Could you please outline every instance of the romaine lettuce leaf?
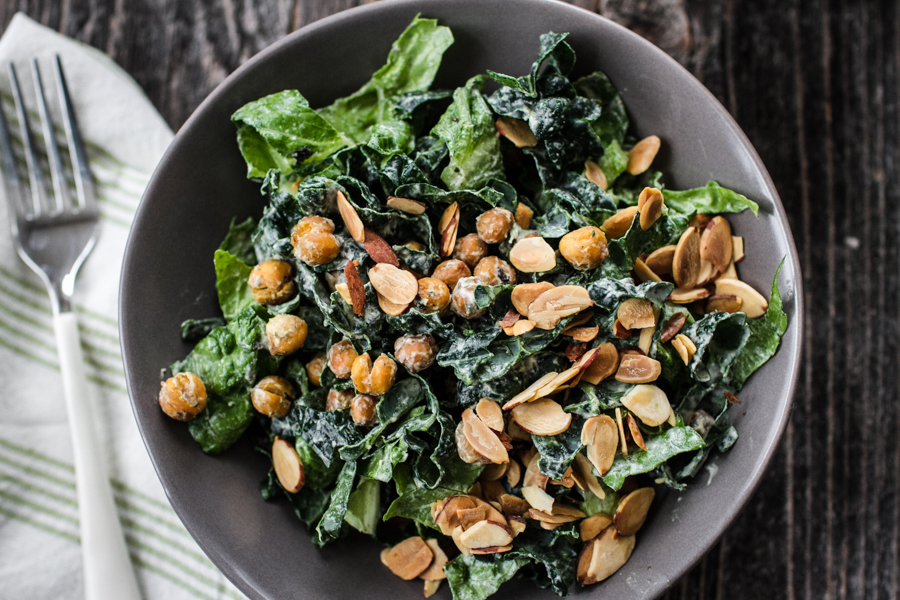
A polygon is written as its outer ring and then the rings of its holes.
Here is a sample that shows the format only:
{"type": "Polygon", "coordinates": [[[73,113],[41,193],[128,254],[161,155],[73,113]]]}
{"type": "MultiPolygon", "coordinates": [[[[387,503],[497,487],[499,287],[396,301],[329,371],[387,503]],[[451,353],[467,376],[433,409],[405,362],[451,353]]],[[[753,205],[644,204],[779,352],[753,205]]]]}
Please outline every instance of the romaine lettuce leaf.
{"type": "Polygon", "coordinates": [[[505,554],[479,556],[475,555],[465,556],[460,555],[446,565],[444,569],[454,600],[484,600],[495,593],[503,583],[511,579],[524,566],[529,563],[530,559],[523,556],[518,556],[507,558],[505,554]]]}
{"type": "Polygon", "coordinates": [[[225,251],[233,255],[248,265],[255,265],[257,261],[252,239],[252,235],[256,227],[256,223],[253,218],[249,217],[238,225],[232,218],[228,233],[220,245],[218,249],[225,251]]]}
{"type": "Polygon", "coordinates": [[[665,205],[670,209],[690,217],[698,213],[714,214],[719,213],[737,213],[749,208],[758,217],[758,204],[735,191],[722,187],[716,181],[710,181],[706,186],[682,191],[664,190],[665,205]]]}
{"type": "Polygon", "coordinates": [[[746,324],[750,331],[750,335],[741,352],[734,361],[732,372],[731,384],[738,390],[742,387],[747,378],[774,355],[787,328],[787,316],[783,310],[783,305],[778,286],[778,276],[784,263],[784,258],[776,270],[773,280],[769,305],[765,315],[756,319],[749,319],[746,324]]]}
{"type": "Polygon", "coordinates": [[[659,465],[679,454],[699,449],[705,445],[704,440],[692,428],[682,426],[669,428],[662,434],[645,440],[647,450],[639,450],[631,453],[626,457],[618,455],[606,475],[602,478],[603,482],[615,491],[619,490],[627,477],[652,471],[659,465]]]}
{"type": "Polygon", "coordinates": [[[219,303],[226,321],[231,321],[247,307],[256,304],[248,284],[248,279],[252,269],[240,259],[224,250],[216,250],[214,257],[216,276],[216,285],[219,303]]]}
{"type": "Polygon", "coordinates": [[[569,33],[554,33],[550,32],[540,36],[540,47],[537,60],[533,63],[529,74],[518,78],[497,73],[488,69],[487,74],[495,81],[513,90],[533,98],[538,96],[538,74],[543,63],[549,59],[549,66],[562,76],[568,74],[575,62],[575,54],[571,47],[564,41],[569,33]]]}

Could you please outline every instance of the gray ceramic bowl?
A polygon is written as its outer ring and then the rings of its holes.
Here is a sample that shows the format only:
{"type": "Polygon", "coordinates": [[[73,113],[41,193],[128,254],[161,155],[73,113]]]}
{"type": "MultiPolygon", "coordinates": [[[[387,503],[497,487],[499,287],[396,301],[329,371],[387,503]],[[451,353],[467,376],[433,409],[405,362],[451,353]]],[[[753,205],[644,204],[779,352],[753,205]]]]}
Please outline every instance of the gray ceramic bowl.
{"type": "MultiPolygon", "coordinates": [[[[748,258],[740,265],[741,277],[766,292],[779,261],[787,258],[780,280],[790,324],[779,352],[749,383],[741,395],[746,416],[732,411],[741,439],[728,454],[712,459],[714,473],[703,473],[685,493],[669,493],[653,512],[627,565],[604,583],[576,592],[583,597],[654,598],[679,579],[719,538],[755,489],[786,423],[800,355],[802,299],[798,260],[782,205],[761,160],[730,116],[704,87],[668,56],[636,35],[596,15],[565,4],[543,0],[398,0],[366,5],[314,23],[276,43],[241,67],[217,88],[181,129],[150,182],[134,222],[122,271],[120,318],[125,372],[136,418],[153,463],[175,510],[212,561],[250,598],[305,598],[390,599],[422,597],[422,582],[402,582],[380,564],[378,544],[361,536],[317,551],[285,502],[264,503],[257,489],[267,463],[244,444],[216,458],[205,456],[193,442],[185,426],[165,417],[156,404],[161,369],[191,349],[179,339],[179,325],[184,319],[217,315],[212,256],[233,216],[260,215],[262,204],[257,185],[246,180],[229,115],[244,103],[286,88],[298,88],[316,107],[355,90],[382,64],[391,43],[418,12],[451,27],[457,41],[446,55],[436,86],[453,86],[486,69],[525,74],[536,54],[539,33],[568,31],[578,57],[576,75],[602,68],[621,91],[638,135],[658,134],[665,143],[656,163],[671,188],[699,187],[712,178],[760,202],[760,219],[744,213],[731,221],[747,242],[748,258]]],[[[513,582],[501,590],[521,600],[553,596],[527,582],[513,582]]],[[[440,597],[451,597],[445,585],[440,597]]]]}

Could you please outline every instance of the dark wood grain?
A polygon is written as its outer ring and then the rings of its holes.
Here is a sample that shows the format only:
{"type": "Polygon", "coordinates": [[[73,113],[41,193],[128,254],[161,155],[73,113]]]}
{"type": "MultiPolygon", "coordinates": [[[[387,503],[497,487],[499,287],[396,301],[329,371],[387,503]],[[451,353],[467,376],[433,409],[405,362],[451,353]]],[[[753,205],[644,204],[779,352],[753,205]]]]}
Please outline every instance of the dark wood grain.
{"type": "MultiPolygon", "coordinates": [[[[898,328],[900,189],[900,11],[894,2],[868,0],[575,0],[575,4],[617,20],[658,44],[693,72],[737,119],[765,162],[785,203],[800,254],[806,288],[806,354],[790,424],[776,456],[753,500],[710,554],[667,595],[670,600],[898,598],[900,564],[900,418],[898,328]]],[[[0,27],[19,9],[52,28],[106,51],[136,79],[172,127],[178,128],[215,85],[250,56],[292,30],[330,14],[359,4],[359,0],[219,1],[46,0],[0,3],[0,27]]]]}

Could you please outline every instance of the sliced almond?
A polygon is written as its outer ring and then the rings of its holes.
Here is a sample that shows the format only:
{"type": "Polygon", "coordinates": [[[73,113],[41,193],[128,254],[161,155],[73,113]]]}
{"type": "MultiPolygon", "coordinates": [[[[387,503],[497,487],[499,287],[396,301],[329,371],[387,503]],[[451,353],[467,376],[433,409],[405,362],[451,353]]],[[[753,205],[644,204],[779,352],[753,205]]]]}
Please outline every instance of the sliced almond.
{"type": "Polygon", "coordinates": [[[457,202],[454,202],[446,208],[439,222],[438,231],[441,237],[439,253],[441,257],[446,257],[451,255],[455,247],[460,215],[460,210],[457,202]]]}
{"type": "Polygon", "coordinates": [[[655,496],[654,488],[647,487],[637,489],[620,500],[613,519],[618,536],[633,536],[641,528],[645,521],[650,507],[655,496]]]}
{"type": "Polygon", "coordinates": [[[438,231],[443,232],[454,217],[458,219],[459,213],[459,206],[457,202],[454,202],[446,207],[442,215],[438,225],[438,231]]]}
{"type": "Polygon", "coordinates": [[[634,441],[642,450],[646,450],[646,445],[644,441],[643,436],[636,421],[631,413],[626,413],[626,420],[631,436],[634,441]]]}
{"type": "Polygon", "coordinates": [[[706,305],[706,310],[708,313],[717,311],[730,313],[734,313],[740,311],[742,306],[743,301],[741,297],[730,295],[716,295],[709,298],[706,305]]]}
{"type": "Polygon", "coordinates": [[[483,422],[476,415],[472,409],[466,409],[462,414],[463,432],[466,439],[476,453],[493,463],[505,463],[509,461],[508,453],[496,434],[483,422]]]}
{"type": "Polygon", "coordinates": [[[512,542],[512,536],[509,527],[504,524],[486,520],[475,524],[468,529],[464,530],[460,538],[461,543],[472,550],[483,548],[504,546],[512,542]]]}
{"type": "Polygon", "coordinates": [[[696,346],[690,338],[683,334],[679,334],[672,340],[672,344],[681,358],[685,365],[688,365],[697,350],[696,346]]]}
{"type": "Polygon", "coordinates": [[[577,485],[583,490],[589,491],[601,499],[605,498],[605,492],[600,484],[598,479],[593,473],[593,466],[589,459],[577,452],[571,466],[573,470],[572,476],[577,485]]]}
{"type": "Polygon", "coordinates": [[[434,518],[435,523],[444,535],[450,535],[455,528],[460,526],[459,515],[459,511],[477,507],[475,501],[472,497],[463,495],[449,497],[445,499],[440,510],[434,518]]]}
{"type": "Polygon", "coordinates": [[[744,242],[743,237],[737,236],[732,236],[732,263],[738,263],[742,261],[745,257],[744,250],[744,242]]]}
{"type": "Polygon", "coordinates": [[[493,464],[487,465],[481,474],[480,479],[482,481],[497,481],[505,475],[510,463],[502,463],[500,464],[493,464]]]}
{"type": "MultiPolygon", "coordinates": [[[[507,494],[503,494],[500,498],[500,502],[503,511],[507,516],[512,515],[520,516],[528,512],[529,506],[528,502],[520,498],[507,494]]],[[[512,526],[512,522],[510,522],[510,526],[512,526]]]]}
{"type": "Polygon", "coordinates": [[[571,320],[561,333],[568,336],[570,331],[587,323],[593,316],[593,311],[588,310],[580,313],[571,320]]]}
{"type": "Polygon", "coordinates": [[[654,333],[655,335],[655,328],[651,327],[649,328],[641,329],[640,332],[638,347],[645,354],[649,354],[651,349],[654,333]]]}
{"type": "Polygon", "coordinates": [[[382,295],[376,292],[377,299],[379,306],[384,313],[390,316],[398,316],[404,313],[409,308],[410,304],[396,304],[388,300],[382,295]]]}
{"type": "Polygon", "coordinates": [[[661,332],[660,339],[660,343],[666,343],[672,339],[683,327],[686,321],[686,314],[679,312],[672,315],[664,326],[661,332]]]}
{"type": "Polygon", "coordinates": [[[487,519],[487,506],[482,505],[473,508],[459,509],[457,512],[457,518],[464,531],[466,530],[476,523],[487,519]]]}
{"type": "Polygon", "coordinates": [[[639,141],[628,153],[627,171],[634,176],[643,173],[649,168],[657,154],[661,146],[661,141],[659,137],[655,135],[651,135],[639,141]]]}
{"type": "Polygon", "coordinates": [[[368,254],[374,262],[390,264],[396,267],[400,267],[399,260],[390,245],[376,233],[365,227],[364,234],[364,245],[368,254]]]}
{"type": "Polygon", "coordinates": [[[524,519],[518,516],[510,516],[508,520],[510,529],[511,529],[513,537],[517,536],[525,531],[527,527],[527,525],[524,519]]]}
{"type": "Polygon", "coordinates": [[[616,337],[620,339],[629,339],[632,335],[632,331],[626,328],[617,320],[615,320],[613,328],[613,332],[616,337]]]}
{"type": "Polygon", "coordinates": [[[398,544],[382,555],[382,562],[396,575],[402,579],[409,580],[417,577],[425,571],[433,561],[434,556],[430,548],[420,536],[409,538],[398,544]]]}
{"type": "MultiPolygon", "coordinates": [[[[476,506],[485,506],[487,513],[487,520],[506,525],[506,520],[501,511],[502,508],[499,502],[494,501],[490,502],[475,498],[476,506]]],[[[498,500],[501,495],[502,497],[502,492],[496,496],[498,500]]]]}
{"type": "Polygon", "coordinates": [[[617,319],[625,329],[641,329],[655,326],[656,317],[653,305],[649,300],[635,298],[631,298],[624,301],[619,307],[617,311],[617,319]]]}
{"type": "Polygon", "coordinates": [[[618,445],[618,433],[615,421],[607,415],[600,415],[586,419],[581,434],[581,443],[586,446],[587,457],[602,477],[608,472],[613,463],[618,445]]]}
{"type": "Polygon", "coordinates": [[[700,234],[704,230],[706,226],[712,218],[712,216],[707,214],[699,213],[693,216],[688,226],[695,228],[700,234]]]}
{"type": "MultiPolygon", "coordinates": [[[[497,480],[488,480],[482,479],[482,496],[484,500],[489,502],[494,509],[499,513],[501,509],[499,502],[500,497],[505,493],[505,489],[502,483],[497,480]]],[[[503,520],[501,519],[491,519],[494,520],[503,520]]]]}
{"type": "Polygon", "coordinates": [[[526,273],[539,273],[552,270],[556,265],[556,255],[552,247],[540,236],[521,239],[511,248],[509,255],[509,262],[519,271],[526,273]]]}
{"type": "Polygon", "coordinates": [[[566,504],[559,503],[555,503],[552,511],[552,515],[558,517],[572,517],[576,519],[585,519],[587,516],[584,512],[577,508],[566,504]]]}
{"type": "MultiPolygon", "coordinates": [[[[348,285],[349,284],[342,282],[335,284],[335,292],[336,290],[347,305],[352,305],[352,301],[348,285]]],[[[349,261],[348,264],[352,264],[349,261]]]]}
{"type": "Polygon", "coordinates": [[[768,302],[762,295],[749,285],[744,282],[734,279],[720,279],[715,282],[716,290],[716,295],[730,295],[740,297],[742,301],[741,310],[746,313],[748,318],[757,318],[761,317],[766,313],[768,306],[768,302]]]}
{"type": "Polygon", "coordinates": [[[280,485],[288,492],[294,494],[301,490],[305,481],[305,472],[299,456],[293,445],[280,436],[276,436],[272,448],[272,460],[275,473],[280,485]]]}
{"type": "Polygon", "coordinates": [[[697,286],[703,286],[715,279],[718,274],[718,271],[713,263],[705,260],[701,258],[697,286]]]}
{"type": "Polygon", "coordinates": [[[459,457],[465,462],[469,464],[489,464],[490,461],[477,452],[465,435],[465,425],[461,420],[456,428],[455,438],[459,457]]]}
{"type": "Polygon", "coordinates": [[[512,337],[516,337],[527,334],[534,329],[534,322],[527,319],[521,319],[509,327],[503,327],[503,332],[512,337]]]}
{"type": "Polygon", "coordinates": [[[589,585],[605,580],[621,568],[629,559],[633,551],[635,543],[635,536],[618,536],[614,527],[608,527],[600,535],[589,542],[579,558],[576,577],[578,582],[584,585],[589,585]]]}
{"type": "Polygon", "coordinates": [[[604,173],[599,165],[592,161],[585,161],[585,177],[605,192],[608,188],[608,181],[604,173]]]}
{"type": "Polygon", "coordinates": [[[512,440],[532,442],[532,436],[521,429],[514,421],[510,420],[507,424],[507,433],[512,440]]]}
{"type": "Polygon", "coordinates": [[[558,515],[550,514],[533,508],[528,511],[528,516],[533,519],[544,523],[563,524],[576,521],[580,518],[574,516],[564,515],[558,515]]]}
{"type": "Polygon", "coordinates": [[[414,275],[387,263],[378,263],[368,271],[368,277],[375,290],[389,302],[400,305],[407,305],[413,301],[418,294],[418,283],[414,275]]]}
{"type": "Polygon", "coordinates": [[[510,460],[509,467],[505,473],[507,482],[511,488],[516,487],[521,479],[522,473],[522,469],[519,463],[514,460],[510,460]]]}
{"type": "Polygon", "coordinates": [[[482,494],[481,480],[474,483],[468,490],[468,495],[474,500],[480,499],[482,494]]]}
{"type": "Polygon", "coordinates": [[[567,430],[572,422],[572,415],[565,412],[557,402],[547,399],[542,399],[516,406],[512,411],[512,417],[522,429],[535,435],[548,436],[557,435],[567,430]]]}
{"type": "Polygon", "coordinates": [[[537,297],[528,307],[528,318],[535,323],[535,327],[546,330],[553,329],[562,318],[576,314],[587,308],[593,306],[593,302],[585,288],[577,285],[563,285],[544,292],[537,297]]]}
{"type": "Polygon", "coordinates": [[[552,283],[546,282],[538,282],[540,283],[521,284],[517,285],[513,290],[510,298],[515,309],[522,315],[527,315],[530,304],[539,296],[543,293],[555,287],[552,283]]]}
{"type": "Polygon", "coordinates": [[[696,288],[675,288],[669,297],[669,301],[675,304],[689,304],[709,297],[710,293],[708,289],[701,287],[696,288]]]}
{"type": "Polygon", "coordinates": [[[530,506],[547,513],[552,513],[554,498],[548,494],[538,486],[524,486],[521,491],[523,496],[530,506]]]}
{"type": "Polygon", "coordinates": [[[526,121],[519,119],[502,116],[495,121],[495,126],[500,135],[507,138],[518,148],[529,147],[533,147],[537,145],[537,140],[526,121]]]}
{"type": "Polygon", "coordinates": [[[581,521],[579,524],[579,529],[581,540],[586,542],[598,536],[601,532],[612,524],[613,520],[607,514],[599,513],[581,521]]]}
{"type": "Polygon", "coordinates": [[[567,344],[565,351],[565,355],[568,360],[574,362],[579,360],[587,351],[587,343],[580,343],[575,342],[567,344]]]}
{"type": "Polygon", "coordinates": [[[335,286],[337,290],[345,300],[353,307],[353,311],[356,316],[363,317],[365,310],[365,300],[366,296],[365,289],[358,272],[356,262],[351,260],[347,262],[344,269],[347,291],[347,298],[340,289],[339,284],[335,286]]]}
{"type": "Polygon", "coordinates": [[[555,523],[549,523],[541,521],[537,521],[539,522],[541,528],[545,530],[552,531],[561,526],[561,524],[555,523]]]}
{"type": "Polygon", "coordinates": [[[670,245],[659,248],[648,256],[644,261],[649,269],[659,276],[671,275],[673,271],[673,261],[677,246],[670,245]]]}
{"type": "Polygon", "coordinates": [[[647,187],[640,193],[638,204],[638,209],[641,214],[639,222],[642,230],[647,230],[657,221],[662,214],[662,210],[664,202],[664,198],[662,193],[658,188],[647,187]]]}
{"type": "Polygon", "coordinates": [[[461,526],[458,526],[452,530],[451,536],[455,544],[459,550],[464,556],[468,556],[472,554],[470,549],[464,545],[461,541],[461,537],[463,530],[461,526]]]}
{"type": "Polygon", "coordinates": [[[619,354],[614,344],[608,342],[601,345],[597,348],[598,352],[596,356],[582,375],[583,380],[595,385],[616,373],[619,363],[619,354]]]}
{"type": "Polygon", "coordinates": [[[642,282],[652,281],[657,282],[661,282],[662,280],[655,272],[648,267],[644,261],[639,258],[635,262],[633,270],[638,279],[642,282]]]}
{"type": "Polygon", "coordinates": [[[408,214],[419,215],[425,213],[427,206],[423,203],[418,201],[400,197],[389,196],[386,201],[386,205],[390,208],[392,208],[408,214]]]}
{"type": "Polygon", "coordinates": [[[523,486],[527,487],[532,486],[536,486],[543,490],[545,490],[550,478],[539,470],[539,466],[540,454],[535,451],[528,461],[523,481],[523,486]]]}
{"type": "Polygon", "coordinates": [[[673,259],[673,275],[676,285],[681,288],[692,288],[697,285],[700,272],[700,237],[695,229],[688,227],[679,239],[673,259]]]}
{"type": "Polygon", "coordinates": [[[719,271],[725,271],[732,260],[733,250],[733,244],[731,228],[727,220],[721,216],[716,216],[709,221],[702,233],[700,244],[700,254],[701,258],[714,264],[719,271]]]}
{"type": "Polygon", "coordinates": [[[483,423],[496,432],[504,431],[504,422],[502,410],[496,402],[488,398],[482,398],[475,407],[475,413],[483,423]]]}
{"type": "Polygon", "coordinates": [[[515,222],[522,230],[526,230],[530,229],[531,221],[535,212],[530,207],[520,202],[517,204],[515,212],[515,222]]]}
{"type": "Polygon", "coordinates": [[[534,399],[536,391],[541,388],[558,375],[555,371],[544,375],[511,399],[503,406],[503,410],[509,410],[523,403],[534,399]]]}
{"type": "Polygon", "coordinates": [[[646,425],[650,427],[656,427],[666,422],[672,410],[665,392],[656,386],[648,384],[637,385],[621,398],[621,402],[627,409],[633,413],[646,425]]]}
{"type": "Polygon", "coordinates": [[[574,339],[579,342],[589,342],[595,339],[599,333],[599,326],[594,326],[590,327],[580,327],[570,330],[568,334],[574,339]]]}
{"type": "Polygon", "coordinates": [[[480,555],[497,554],[507,552],[513,549],[513,545],[506,545],[504,546],[496,546],[481,548],[475,548],[471,549],[471,553],[476,555],[480,555]]]}
{"type": "Polygon", "coordinates": [[[566,470],[563,476],[560,480],[551,480],[552,484],[571,489],[575,484],[575,480],[573,476],[573,470],[571,464],[566,470]]]}
{"type": "MultiPolygon", "coordinates": [[[[537,399],[543,398],[552,394],[564,384],[576,376],[580,371],[579,367],[574,366],[560,373],[541,388],[536,391],[534,398],[537,399]]],[[[518,424],[522,427],[522,422],[518,424]]]]}
{"type": "Polygon", "coordinates": [[[617,430],[620,438],[622,455],[626,457],[628,456],[627,443],[623,424],[623,420],[621,414],[621,409],[617,407],[615,410],[617,430]]]}
{"type": "Polygon", "coordinates": [[[632,354],[628,354],[622,357],[615,378],[618,381],[625,383],[649,383],[655,381],[661,374],[661,364],[657,361],[645,355],[632,354]]]}
{"type": "Polygon", "coordinates": [[[337,206],[343,221],[353,239],[357,242],[362,244],[365,240],[364,226],[354,206],[348,200],[342,192],[338,190],[336,196],[337,206]]]}
{"type": "Polygon", "coordinates": [[[522,317],[517,311],[513,310],[509,310],[500,321],[498,324],[502,329],[510,328],[522,317]]]}
{"type": "Polygon", "coordinates": [[[601,228],[609,239],[617,239],[623,237],[627,232],[631,225],[638,210],[637,206],[632,206],[620,210],[614,215],[607,219],[601,226],[601,228]]]}
{"type": "Polygon", "coordinates": [[[441,548],[436,539],[427,539],[426,543],[432,552],[434,557],[430,566],[418,576],[427,582],[436,582],[446,578],[444,571],[444,566],[448,563],[448,558],[446,554],[441,548]]]}
{"type": "Polygon", "coordinates": [[[424,583],[424,597],[429,598],[437,592],[440,586],[441,580],[425,580],[424,583]]]}
{"type": "Polygon", "coordinates": [[[739,280],[736,269],[734,259],[729,265],[727,269],[718,275],[717,279],[732,279],[739,280]]]}

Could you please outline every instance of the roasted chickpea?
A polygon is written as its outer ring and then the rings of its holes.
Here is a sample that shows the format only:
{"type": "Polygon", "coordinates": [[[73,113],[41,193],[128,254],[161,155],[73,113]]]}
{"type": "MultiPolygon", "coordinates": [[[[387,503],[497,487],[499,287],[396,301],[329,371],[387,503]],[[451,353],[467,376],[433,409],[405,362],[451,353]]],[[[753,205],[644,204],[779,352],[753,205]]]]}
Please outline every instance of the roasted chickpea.
{"type": "Polygon", "coordinates": [[[309,216],[301,219],[296,223],[292,230],[291,238],[294,245],[296,240],[310,233],[315,232],[333,233],[335,229],[334,222],[330,219],[318,216],[309,216]]]}
{"type": "Polygon", "coordinates": [[[331,388],[328,393],[326,401],[326,411],[332,412],[330,411],[344,410],[350,407],[354,395],[352,390],[348,389],[340,391],[331,388]]]}
{"type": "Polygon", "coordinates": [[[352,365],[359,355],[350,341],[346,338],[330,347],[327,354],[329,368],[334,373],[337,378],[342,379],[350,378],[352,365]]]}
{"type": "Polygon", "coordinates": [[[476,234],[469,234],[457,240],[452,258],[462,260],[471,269],[475,267],[481,259],[487,256],[488,252],[488,245],[476,234]]]}
{"type": "Polygon", "coordinates": [[[476,221],[476,227],[479,237],[485,242],[489,244],[497,244],[503,241],[506,237],[511,229],[514,219],[513,213],[506,209],[500,208],[493,208],[479,215],[476,221]]]}
{"type": "Polygon", "coordinates": [[[569,233],[562,237],[559,244],[559,250],[563,257],[577,270],[590,270],[598,267],[608,256],[607,239],[602,230],[597,227],[586,226],[569,233]]]}
{"type": "Polygon", "coordinates": [[[248,284],[255,302],[266,305],[274,305],[283,303],[291,299],[297,292],[296,286],[292,278],[292,268],[289,263],[278,260],[269,260],[256,265],[252,270],[248,279],[248,284]]]}
{"type": "Polygon", "coordinates": [[[479,262],[474,271],[474,276],[487,285],[495,285],[514,284],[516,281],[516,271],[509,263],[495,256],[490,256],[484,258],[479,262]]]}
{"type": "Polygon", "coordinates": [[[432,335],[428,334],[422,335],[404,335],[396,339],[394,346],[395,356],[399,362],[411,372],[416,373],[430,367],[434,362],[438,347],[432,335]]]}
{"type": "Polygon", "coordinates": [[[294,388],[286,379],[276,376],[266,376],[251,390],[251,400],[254,407],[257,411],[269,417],[278,418],[285,416],[290,410],[292,401],[295,396],[294,388]]]}
{"type": "Polygon", "coordinates": [[[359,393],[378,396],[386,393],[392,386],[396,377],[397,367],[396,363],[385,354],[380,355],[373,364],[367,352],[355,359],[352,368],[352,378],[354,385],[359,393]]]}
{"type": "Polygon", "coordinates": [[[300,317],[288,314],[274,316],[266,323],[266,335],[270,353],[274,355],[284,355],[293,353],[302,347],[306,340],[308,329],[307,323],[300,317]]]}
{"type": "Polygon", "coordinates": [[[462,317],[468,319],[475,319],[485,314],[488,308],[479,309],[476,304],[474,293],[476,286],[483,285],[482,281],[475,277],[467,277],[459,280],[454,289],[451,298],[451,308],[453,312],[462,317]]]}
{"type": "Polygon", "coordinates": [[[371,396],[365,395],[356,395],[351,402],[350,411],[351,417],[358,426],[367,427],[371,427],[377,422],[376,407],[376,399],[371,396]]]}
{"type": "Polygon", "coordinates": [[[445,282],[438,279],[430,277],[426,277],[418,280],[418,294],[413,303],[413,307],[423,313],[441,313],[446,309],[450,301],[450,290],[445,282]]]}
{"type": "Polygon", "coordinates": [[[207,394],[205,386],[199,376],[190,372],[183,372],[176,375],[162,382],[158,400],[163,412],[171,418],[181,421],[189,421],[196,417],[205,407],[207,402],[207,394]]]}
{"type": "Polygon", "coordinates": [[[296,241],[292,236],[292,242],[294,250],[294,256],[299,260],[309,265],[319,265],[328,263],[335,259],[340,252],[340,245],[338,240],[333,234],[316,230],[297,238],[296,241]]]}
{"type": "Polygon", "coordinates": [[[467,277],[471,277],[472,273],[469,267],[462,261],[458,259],[452,259],[440,263],[435,269],[431,276],[442,281],[447,285],[449,290],[453,290],[460,279],[467,277]]]}
{"type": "Polygon", "coordinates": [[[317,387],[321,387],[321,376],[326,364],[327,360],[325,353],[320,352],[315,355],[306,366],[307,377],[310,383],[317,387]]]}

